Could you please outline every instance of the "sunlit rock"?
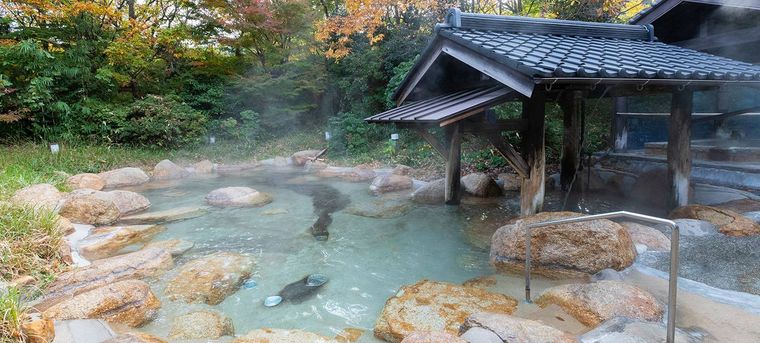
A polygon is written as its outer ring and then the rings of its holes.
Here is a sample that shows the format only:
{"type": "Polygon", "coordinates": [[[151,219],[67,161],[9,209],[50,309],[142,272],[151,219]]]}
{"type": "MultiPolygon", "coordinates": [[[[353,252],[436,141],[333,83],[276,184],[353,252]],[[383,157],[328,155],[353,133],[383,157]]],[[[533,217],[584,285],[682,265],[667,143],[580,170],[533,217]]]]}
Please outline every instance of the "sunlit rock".
{"type": "MultiPolygon", "coordinates": [[[[51,343],[55,336],[54,321],[50,318],[42,316],[38,313],[33,313],[21,322],[20,328],[25,337],[24,342],[27,343],[51,343]]],[[[3,338],[10,338],[6,336],[3,338]]],[[[8,334],[6,331],[4,334],[8,334]]],[[[9,340],[10,343],[13,340],[9,340]]]]}
{"type": "Polygon", "coordinates": [[[151,242],[145,245],[143,249],[149,249],[153,248],[162,249],[167,251],[174,257],[180,256],[189,250],[193,248],[194,244],[193,242],[188,241],[180,239],[171,239],[167,240],[163,240],[159,241],[151,242]]]}
{"type": "Polygon", "coordinates": [[[105,188],[114,188],[139,185],[146,183],[150,180],[149,176],[145,172],[138,168],[130,167],[103,172],[98,174],[105,182],[105,188]]]}
{"type": "Polygon", "coordinates": [[[416,331],[444,331],[453,335],[457,334],[461,323],[470,315],[480,312],[487,312],[511,314],[517,309],[517,301],[509,296],[489,292],[478,288],[468,287],[441,282],[422,280],[414,284],[402,287],[395,295],[387,300],[381,314],[376,323],[374,331],[375,336],[388,342],[400,342],[407,336],[416,331]]]}
{"type": "Polygon", "coordinates": [[[201,258],[190,261],[180,267],[178,272],[168,282],[165,293],[172,300],[179,300],[189,303],[199,302],[214,305],[218,304],[231,294],[237,291],[244,280],[250,277],[254,262],[250,257],[238,254],[223,252],[218,252],[201,258]]]}
{"type": "Polygon", "coordinates": [[[299,166],[303,166],[309,161],[314,161],[317,157],[324,150],[304,150],[294,153],[291,157],[291,161],[292,159],[294,165],[299,166]]]}
{"type": "Polygon", "coordinates": [[[460,327],[460,334],[464,334],[469,330],[473,328],[482,328],[494,333],[508,342],[535,343],[542,343],[546,342],[559,343],[572,343],[577,342],[574,337],[564,332],[536,321],[525,319],[504,314],[481,312],[469,316],[460,327]]]}
{"type": "Polygon", "coordinates": [[[263,328],[251,331],[244,335],[238,337],[231,342],[236,343],[266,343],[270,342],[285,343],[303,343],[307,342],[312,343],[335,343],[336,341],[330,338],[317,334],[296,329],[286,330],[288,329],[279,329],[263,328]]]}
{"type": "Polygon", "coordinates": [[[384,174],[386,175],[377,176],[373,181],[369,188],[373,193],[378,194],[411,189],[413,185],[412,179],[407,176],[392,174],[384,174]]]}
{"type": "Polygon", "coordinates": [[[491,177],[484,173],[471,173],[461,178],[461,185],[465,193],[478,197],[494,197],[502,195],[502,189],[491,177]]]}
{"type": "Polygon", "coordinates": [[[433,181],[429,182],[418,189],[412,194],[412,199],[416,202],[426,204],[443,204],[445,200],[445,179],[440,179],[433,181]]]}
{"type": "Polygon", "coordinates": [[[270,203],[272,199],[271,195],[256,190],[248,187],[225,187],[210,192],[205,198],[208,204],[219,207],[250,207],[261,206],[270,203]]]}
{"type": "Polygon", "coordinates": [[[216,311],[204,310],[200,310],[179,316],[174,319],[172,325],[169,335],[169,339],[173,341],[180,340],[207,339],[216,339],[225,336],[230,336],[234,335],[234,329],[232,321],[230,318],[216,311]]]}
{"type": "Polygon", "coordinates": [[[115,255],[122,249],[129,245],[147,241],[157,234],[166,230],[166,227],[159,225],[134,225],[130,226],[100,227],[92,230],[89,236],[80,242],[79,247],[79,253],[84,257],[90,260],[101,259],[115,255]]]}
{"type": "Polygon", "coordinates": [[[159,224],[194,218],[201,216],[207,213],[207,209],[203,207],[195,207],[190,206],[186,207],[180,207],[162,211],[149,212],[131,215],[120,218],[120,223],[125,225],[140,224],[159,224]]]}
{"type": "Polygon", "coordinates": [[[635,244],[641,244],[646,246],[648,250],[657,251],[670,251],[670,239],[660,231],[652,227],[638,223],[632,222],[623,222],[619,224],[624,226],[629,233],[632,239],[635,244]]]}
{"type": "Polygon", "coordinates": [[[622,316],[647,321],[661,321],[664,311],[663,305],[649,293],[635,286],[629,285],[619,281],[600,281],[588,284],[569,284],[552,287],[544,291],[536,301],[541,308],[553,304],[557,305],[584,325],[594,327],[605,321],[617,316],[622,316]]]}
{"type": "Polygon", "coordinates": [[[420,331],[418,332],[414,332],[406,336],[401,342],[404,343],[439,343],[443,342],[452,343],[468,343],[465,340],[449,333],[444,332],[428,331],[420,331]]]}
{"type": "Polygon", "coordinates": [[[56,210],[60,204],[65,195],[65,193],[60,192],[56,187],[50,184],[37,184],[17,190],[9,200],[12,205],[36,208],[43,208],[49,210],[56,210]]]}
{"type": "Polygon", "coordinates": [[[106,199],[111,199],[116,205],[119,210],[121,215],[124,216],[144,211],[148,209],[151,205],[148,199],[140,194],[131,191],[116,190],[103,193],[106,199]]]}
{"type": "Polygon", "coordinates": [[[675,219],[695,219],[708,221],[716,226],[720,232],[726,235],[738,237],[756,235],[760,234],[760,224],[759,224],[740,214],[730,210],[714,207],[702,205],[687,205],[673,210],[670,214],[670,218],[675,219]]]}
{"type": "Polygon", "coordinates": [[[81,224],[104,225],[108,225],[117,221],[121,217],[121,212],[114,201],[90,192],[97,192],[83,189],[73,192],[67,196],[63,201],[60,209],[59,214],[72,222],[81,224]]]}
{"type": "MultiPolygon", "coordinates": [[[[629,266],[634,262],[636,255],[634,244],[628,231],[618,223],[603,219],[586,222],[539,227],[531,230],[531,240],[532,272],[552,278],[584,277],[607,268],[621,270],[629,266]]],[[[498,229],[492,238],[491,251],[491,261],[500,272],[522,273],[524,269],[525,255],[525,230],[523,226],[513,222],[498,229]]],[[[519,219],[525,224],[570,217],[582,216],[578,213],[568,212],[545,212],[519,219]]]]}
{"type": "Polygon", "coordinates": [[[173,267],[173,260],[167,251],[159,249],[145,249],[136,252],[98,260],[87,266],[74,269],[58,275],[55,280],[47,287],[44,296],[33,305],[39,310],[43,310],[63,300],[92,289],[124,280],[141,278],[158,275],[173,267]]]}
{"type": "Polygon", "coordinates": [[[126,280],[103,286],[74,296],[47,309],[42,313],[46,317],[58,320],[79,319],[102,319],[108,322],[122,324],[132,327],[139,327],[152,320],[161,306],[160,302],[151,291],[148,284],[139,280],[126,280]]]}
{"type": "Polygon", "coordinates": [[[68,178],[66,184],[72,189],[80,189],[84,188],[96,190],[101,190],[105,187],[106,183],[104,179],[100,176],[96,174],[88,173],[83,173],[81,174],[77,174],[68,178]]]}

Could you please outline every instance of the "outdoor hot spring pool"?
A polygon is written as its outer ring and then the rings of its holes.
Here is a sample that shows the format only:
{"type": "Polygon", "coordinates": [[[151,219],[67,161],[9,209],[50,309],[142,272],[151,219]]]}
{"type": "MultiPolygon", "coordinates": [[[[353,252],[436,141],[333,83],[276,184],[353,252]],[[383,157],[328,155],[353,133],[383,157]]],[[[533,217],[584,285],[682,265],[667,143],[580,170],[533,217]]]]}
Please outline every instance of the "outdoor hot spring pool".
{"type": "Polygon", "coordinates": [[[251,288],[243,287],[216,306],[169,301],[163,291],[172,272],[153,282],[152,288],[162,302],[159,316],[141,330],[167,337],[173,317],[200,309],[209,308],[222,312],[233,320],[236,334],[264,327],[295,328],[331,336],[347,328],[366,329],[361,341],[376,341],[371,332],[386,300],[402,286],[425,278],[456,283],[494,272],[488,262],[488,250],[467,244],[464,234],[467,216],[454,207],[413,205],[400,195],[375,196],[369,192],[367,183],[355,183],[319,178],[298,172],[264,170],[246,174],[185,181],[166,187],[140,190],[152,203],[151,212],[179,207],[205,205],[204,197],[214,189],[231,186],[246,186],[273,195],[273,201],[259,208],[210,208],[205,216],[166,224],[167,229],[152,240],[179,238],[195,243],[194,248],[175,260],[177,265],[219,251],[247,254],[253,257],[255,264],[251,278],[256,284],[251,288]],[[315,295],[298,304],[288,302],[269,308],[263,305],[265,297],[277,294],[286,285],[314,273],[325,274],[330,280],[315,295]],[[328,208],[337,196],[346,198],[345,208],[333,212],[327,241],[317,241],[308,229],[318,218],[317,212],[327,202],[328,208]],[[381,216],[390,218],[372,218],[367,216],[381,216]]]}

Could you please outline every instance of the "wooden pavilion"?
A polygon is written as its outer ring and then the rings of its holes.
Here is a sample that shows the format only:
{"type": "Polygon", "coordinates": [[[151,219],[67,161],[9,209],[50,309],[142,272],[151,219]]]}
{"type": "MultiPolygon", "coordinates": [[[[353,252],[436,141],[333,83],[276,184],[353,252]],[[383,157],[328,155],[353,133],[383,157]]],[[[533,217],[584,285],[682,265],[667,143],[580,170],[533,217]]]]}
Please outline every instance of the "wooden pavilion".
{"type": "Polygon", "coordinates": [[[563,111],[564,127],[561,179],[563,186],[570,183],[580,163],[582,101],[586,98],[617,97],[658,93],[672,93],[667,157],[670,186],[670,205],[674,207],[687,204],[690,178],[690,136],[693,92],[731,84],[760,85],[760,67],[747,63],[658,42],[652,26],[598,23],[464,13],[451,8],[444,23],[437,25],[433,39],[406,77],[394,95],[398,107],[365,119],[371,123],[386,123],[417,130],[447,161],[445,197],[448,204],[458,204],[461,194],[460,186],[461,136],[467,131],[486,137],[522,178],[521,197],[521,214],[526,215],[540,211],[543,206],[545,178],[545,150],[544,135],[545,109],[547,101],[557,101],[563,111]],[[521,119],[499,120],[485,114],[488,108],[510,101],[523,103],[521,119]],[[501,131],[519,131],[522,140],[519,152],[501,137],[501,131]],[[440,141],[427,130],[433,127],[444,128],[444,140],[440,141]]]}

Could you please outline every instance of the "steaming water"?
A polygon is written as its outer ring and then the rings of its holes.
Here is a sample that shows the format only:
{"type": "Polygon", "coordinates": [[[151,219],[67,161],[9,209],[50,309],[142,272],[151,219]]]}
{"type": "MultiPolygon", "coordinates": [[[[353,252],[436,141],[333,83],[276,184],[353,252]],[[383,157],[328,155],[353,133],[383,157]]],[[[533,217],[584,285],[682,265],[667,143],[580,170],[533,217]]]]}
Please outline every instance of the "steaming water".
{"type": "MultiPolygon", "coordinates": [[[[270,172],[263,171],[252,175],[195,180],[169,188],[147,190],[142,193],[151,200],[153,210],[163,210],[175,207],[203,205],[205,195],[213,189],[230,186],[247,186],[273,194],[274,202],[259,208],[212,209],[209,214],[194,219],[168,224],[168,229],[153,240],[178,238],[195,242],[195,247],[176,260],[177,265],[216,251],[226,251],[252,255],[256,263],[252,279],[258,285],[251,289],[242,288],[216,306],[168,301],[163,292],[172,271],[151,286],[163,303],[159,317],[144,329],[164,337],[168,335],[173,317],[201,308],[213,308],[232,318],[237,335],[262,327],[296,328],[331,336],[348,327],[367,329],[362,341],[373,342],[371,331],[385,301],[401,286],[426,278],[456,283],[494,272],[488,264],[488,252],[467,245],[463,232],[466,218],[458,209],[444,206],[416,206],[403,216],[387,219],[375,219],[349,214],[351,208],[376,209],[379,199],[368,193],[367,184],[329,181],[329,185],[351,199],[346,209],[332,214],[329,241],[317,242],[307,230],[317,218],[312,197],[297,192],[299,188],[291,183],[273,184],[291,179],[303,181],[304,177],[294,173],[283,173],[272,179],[270,172]],[[314,297],[299,304],[285,302],[274,308],[265,308],[262,303],[267,296],[277,294],[282,287],[311,273],[325,274],[331,279],[314,297]]],[[[312,184],[326,181],[305,181],[312,184]]],[[[402,201],[389,198],[390,203],[402,201]]]]}

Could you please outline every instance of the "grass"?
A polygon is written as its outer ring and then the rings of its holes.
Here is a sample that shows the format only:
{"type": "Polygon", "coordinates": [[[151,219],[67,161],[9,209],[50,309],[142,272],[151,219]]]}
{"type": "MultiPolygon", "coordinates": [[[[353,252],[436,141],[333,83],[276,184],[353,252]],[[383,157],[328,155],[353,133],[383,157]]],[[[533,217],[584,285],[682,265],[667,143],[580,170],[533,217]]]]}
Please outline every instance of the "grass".
{"type": "Polygon", "coordinates": [[[21,291],[15,287],[11,287],[3,291],[4,290],[0,290],[0,342],[25,342],[21,328],[21,324],[26,315],[28,308],[22,300],[21,291]]]}
{"type": "Polygon", "coordinates": [[[51,211],[39,209],[38,210],[5,204],[0,204],[0,278],[9,281],[24,275],[31,275],[37,282],[48,280],[50,276],[63,269],[65,265],[61,262],[60,247],[63,242],[63,232],[59,228],[58,221],[60,217],[51,211]]]}

